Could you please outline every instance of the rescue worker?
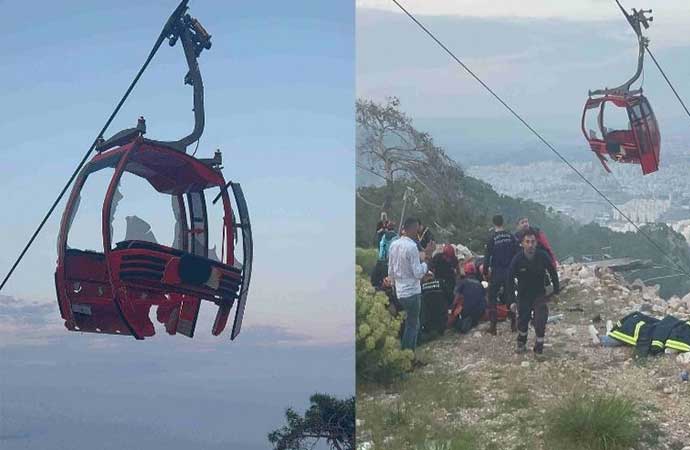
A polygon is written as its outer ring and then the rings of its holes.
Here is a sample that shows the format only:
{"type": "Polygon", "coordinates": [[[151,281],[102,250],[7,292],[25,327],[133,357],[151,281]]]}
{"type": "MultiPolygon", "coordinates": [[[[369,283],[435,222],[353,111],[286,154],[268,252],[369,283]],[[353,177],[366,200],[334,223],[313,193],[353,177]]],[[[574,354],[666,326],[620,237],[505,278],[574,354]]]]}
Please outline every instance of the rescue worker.
{"type": "Polygon", "coordinates": [[[506,294],[509,304],[512,303],[515,290],[515,278],[518,282],[517,319],[518,336],[517,341],[517,353],[526,352],[526,346],[529,324],[532,314],[534,314],[533,323],[536,335],[535,344],[533,350],[535,354],[541,354],[543,349],[546,325],[548,317],[547,297],[544,282],[547,272],[550,276],[553,284],[553,294],[557,294],[560,290],[558,275],[553,262],[547,253],[537,248],[537,238],[535,230],[530,228],[522,233],[521,251],[517,253],[511,262],[508,270],[506,286],[506,294]]]}
{"type": "Polygon", "coordinates": [[[536,227],[530,227],[529,220],[527,217],[522,217],[517,222],[516,238],[518,243],[522,242],[522,233],[531,228],[536,234],[538,248],[546,252],[550,257],[553,262],[555,267],[558,267],[558,262],[554,252],[544,232],[540,229],[536,227]]]}
{"type": "Polygon", "coordinates": [[[428,280],[424,278],[421,285],[420,329],[418,340],[425,342],[436,338],[442,336],[446,328],[448,317],[448,302],[440,280],[432,278],[428,280]]]}
{"type": "Polygon", "coordinates": [[[455,250],[451,244],[445,244],[442,251],[433,256],[429,265],[429,270],[434,273],[434,278],[438,281],[446,299],[446,307],[449,307],[453,301],[453,292],[456,284],[457,276],[458,259],[455,254],[455,250]]]}
{"type": "Polygon", "coordinates": [[[486,292],[482,284],[476,277],[476,270],[475,266],[472,262],[468,262],[463,267],[464,275],[457,284],[454,291],[455,295],[451,314],[452,318],[448,321],[462,333],[466,333],[478,324],[486,306],[486,292]]]}
{"type": "MultiPolygon", "coordinates": [[[[492,220],[494,228],[488,239],[486,246],[484,266],[484,279],[489,282],[488,305],[488,313],[490,324],[489,333],[493,335],[497,334],[497,302],[499,293],[501,289],[506,290],[506,284],[508,269],[513,258],[519,249],[516,237],[511,233],[504,229],[504,221],[502,215],[495,215],[492,220]]],[[[517,327],[515,314],[512,310],[509,314],[511,321],[511,331],[516,331],[517,327]]]]}

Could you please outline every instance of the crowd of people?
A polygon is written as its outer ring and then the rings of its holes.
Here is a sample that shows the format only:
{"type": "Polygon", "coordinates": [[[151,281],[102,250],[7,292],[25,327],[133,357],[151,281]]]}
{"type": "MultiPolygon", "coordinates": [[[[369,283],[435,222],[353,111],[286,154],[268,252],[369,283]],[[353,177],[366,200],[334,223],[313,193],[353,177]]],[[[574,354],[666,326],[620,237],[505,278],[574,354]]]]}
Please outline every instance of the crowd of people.
{"type": "Polygon", "coordinates": [[[406,315],[401,335],[401,347],[415,351],[419,338],[442,334],[448,328],[467,333],[483,320],[490,322],[486,332],[493,336],[498,334],[498,321],[509,320],[511,332],[516,333],[516,352],[523,353],[526,349],[530,321],[536,334],[533,350],[537,354],[542,354],[548,314],[548,299],[560,290],[556,257],[543,231],[530,225],[528,218],[524,217],[519,219],[513,232],[506,230],[502,215],[493,216],[493,226],[486,243],[484,255],[458,258],[455,247],[451,244],[437,245],[430,229],[415,218],[407,218],[399,229],[383,214],[377,225],[375,242],[378,249],[377,263],[371,275],[371,282],[378,289],[385,290],[390,300],[390,308],[393,315],[405,310],[406,315]]]}

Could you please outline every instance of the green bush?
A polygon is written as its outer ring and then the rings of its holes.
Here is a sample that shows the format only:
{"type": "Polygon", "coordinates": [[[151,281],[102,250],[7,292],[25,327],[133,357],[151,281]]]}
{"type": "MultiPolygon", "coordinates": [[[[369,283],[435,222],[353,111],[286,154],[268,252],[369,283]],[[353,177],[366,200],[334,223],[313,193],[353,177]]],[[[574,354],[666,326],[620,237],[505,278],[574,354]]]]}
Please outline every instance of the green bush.
{"type": "Polygon", "coordinates": [[[376,292],[363,272],[361,266],[356,266],[356,371],[358,381],[389,382],[401,377],[403,373],[410,371],[414,354],[411,350],[401,350],[398,334],[401,324],[401,318],[392,316],[388,310],[388,298],[382,292],[376,292]]]}
{"type": "Polygon", "coordinates": [[[630,400],[614,395],[607,395],[595,396],[587,394],[576,393],[571,395],[564,400],[547,415],[547,442],[551,444],[550,448],[560,448],[564,450],[576,449],[581,450],[626,450],[635,446],[642,437],[642,429],[635,403],[630,400]]]}
{"type": "Polygon", "coordinates": [[[366,275],[370,275],[375,267],[378,256],[378,250],[371,248],[364,248],[356,247],[356,265],[360,266],[363,270],[366,275]]]}

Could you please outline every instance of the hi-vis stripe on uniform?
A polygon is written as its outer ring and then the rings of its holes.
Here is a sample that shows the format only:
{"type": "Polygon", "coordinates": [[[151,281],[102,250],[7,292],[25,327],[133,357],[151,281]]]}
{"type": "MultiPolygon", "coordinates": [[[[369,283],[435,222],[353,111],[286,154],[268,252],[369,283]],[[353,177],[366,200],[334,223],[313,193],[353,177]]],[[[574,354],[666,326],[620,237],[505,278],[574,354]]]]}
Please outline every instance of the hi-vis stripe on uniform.
{"type": "MultiPolygon", "coordinates": [[[[632,336],[627,335],[617,330],[609,332],[609,336],[616,338],[622,341],[631,345],[636,345],[639,335],[640,331],[645,322],[641,321],[636,324],[634,331],[634,335],[632,336]]],[[[619,321],[617,326],[621,326],[619,321]]]]}

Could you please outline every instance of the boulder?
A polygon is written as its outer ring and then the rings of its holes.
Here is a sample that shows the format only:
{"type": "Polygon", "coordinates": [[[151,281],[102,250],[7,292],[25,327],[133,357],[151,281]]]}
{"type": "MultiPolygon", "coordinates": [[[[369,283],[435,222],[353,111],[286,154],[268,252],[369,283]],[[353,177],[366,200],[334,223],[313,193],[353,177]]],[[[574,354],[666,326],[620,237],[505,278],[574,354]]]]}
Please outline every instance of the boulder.
{"type": "Polygon", "coordinates": [[[633,290],[637,290],[642,291],[645,286],[641,279],[635,279],[631,285],[630,286],[631,289],[633,290]]]}

